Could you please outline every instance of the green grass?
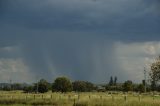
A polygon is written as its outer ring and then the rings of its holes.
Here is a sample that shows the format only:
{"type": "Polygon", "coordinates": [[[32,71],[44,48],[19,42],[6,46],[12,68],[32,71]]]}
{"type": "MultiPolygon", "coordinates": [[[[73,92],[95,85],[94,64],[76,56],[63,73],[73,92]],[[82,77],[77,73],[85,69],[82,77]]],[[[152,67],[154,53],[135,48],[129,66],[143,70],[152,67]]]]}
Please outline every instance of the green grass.
{"type": "Polygon", "coordinates": [[[44,94],[27,94],[23,93],[20,91],[14,91],[10,92],[0,92],[0,106],[41,106],[159,106],[160,102],[160,96],[154,96],[154,98],[153,99],[153,95],[143,95],[139,96],[138,94],[127,94],[127,96],[121,93],[111,94],[113,95],[106,93],[99,93],[95,92],[87,93],[64,93],[66,94],[58,93],[53,93],[49,92],[44,94]]]}

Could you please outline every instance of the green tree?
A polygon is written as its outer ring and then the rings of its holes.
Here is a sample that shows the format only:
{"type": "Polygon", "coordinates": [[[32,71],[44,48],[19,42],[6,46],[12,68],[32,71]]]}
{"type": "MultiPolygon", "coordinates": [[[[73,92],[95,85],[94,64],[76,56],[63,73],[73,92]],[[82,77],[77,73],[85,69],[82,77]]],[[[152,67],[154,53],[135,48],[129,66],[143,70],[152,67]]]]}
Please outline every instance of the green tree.
{"type": "Polygon", "coordinates": [[[73,90],[76,91],[81,92],[85,92],[87,90],[86,85],[87,84],[83,81],[76,81],[72,83],[73,87],[73,90]]]}
{"type": "Polygon", "coordinates": [[[151,70],[149,74],[150,76],[151,84],[151,88],[152,90],[156,90],[157,84],[160,80],[160,56],[156,59],[155,60],[151,65],[151,70]]]}
{"type": "Polygon", "coordinates": [[[115,87],[117,84],[117,77],[115,75],[114,82],[115,87]]]}
{"type": "Polygon", "coordinates": [[[74,92],[75,91],[82,92],[90,92],[96,89],[93,83],[85,81],[76,81],[72,83],[73,87],[74,92]]]}
{"type": "Polygon", "coordinates": [[[132,81],[128,80],[129,81],[125,81],[123,85],[123,90],[126,92],[134,90],[133,89],[133,85],[132,81]]]}
{"type": "Polygon", "coordinates": [[[9,86],[4,86],[3,89],[5,91],[11,91],[11,87],[9,86]]]}
{"type": "Polygon", "coordinates": [[[25,86],[23,89],[24,93],[30,93],[34,92],[34,87],[32,86],[25,86]]]}
{"type": "Polygon", "coordinates": [[[92,92],[91,91],[95,90],[95,87],[93,83],[86,81],[88,82],[84,82],[86,83],[86,89],[87,87],[86,91],[88,92],[92,92]]]}
{"type": "Polygon", "coordinates": [[[143,84],[139,84],[137,90],[141,93],[145,92],[145,86],[143,84]]]}
{"type": "Polygon", "coordinates": [[[12,83],[12,89],[15,90],[22,90],[23,89],[22,84],[18,83],[14,83],[13,85],[12,83]]]}
{"type": "Polygon", "coordinates": [[[113,77],[111,75],[109,83],[110,86],[113,86],[114,82],[113,81],[113,77]]]}
{"type": "Polygon", "coordinates": [[[153,91],[157,90],[157,86],[156,81],[151,81],[151,90],[153,91]]]}
{"type": "Polygon", "coordinates": [[[42,79],[38,82],[38,86],[37,83],[34,85],[34,89],[35,91],[38,90],[39,93],[43,93],[48,92],[49,88],[49,84],[46,80],[42,79]],[[37,88],[37,87],[38,87],[39,88],[37,88]]]}
{"type": "Polygon", "coordinates": [[[61,92],[67,92],[72,91],[72,84],[70,80],[68,78],[64,77],[60,77],[56,78],[56,79],[53,84],[52,87],[52,91],[61,92]]]}

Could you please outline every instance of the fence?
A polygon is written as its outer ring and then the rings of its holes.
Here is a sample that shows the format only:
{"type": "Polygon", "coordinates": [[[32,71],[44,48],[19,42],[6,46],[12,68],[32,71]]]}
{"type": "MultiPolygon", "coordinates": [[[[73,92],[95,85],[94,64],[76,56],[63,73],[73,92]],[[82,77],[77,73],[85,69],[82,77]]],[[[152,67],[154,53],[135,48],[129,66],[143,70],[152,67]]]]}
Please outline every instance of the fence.
{"type": "Polygon", "coordinates": [[[111,101],[113,102],[118,101],[122,101],[124,102],[133,101],[133,100],[138,102],[150,100],[151,101],[152,99],[153,103],[155,101],[159,101],[160,99],[160,95],[133,95],[129,94],[130,95],[116,94],[111,95],[113,94],[99,93],[56,93],[40,94],[26,94],[23,93],[19,94],[0,94],[0,100],[22,100],[28,102],[26,101],[34,100],[38,100],[49,101],[47,100],[53,101],[51,100],[60,101],[69,101],[73,103],[71,104],[75,105],[77,102],[82,101],[87,101],[85,100],[89,101],[94,100],[111,101]]]}

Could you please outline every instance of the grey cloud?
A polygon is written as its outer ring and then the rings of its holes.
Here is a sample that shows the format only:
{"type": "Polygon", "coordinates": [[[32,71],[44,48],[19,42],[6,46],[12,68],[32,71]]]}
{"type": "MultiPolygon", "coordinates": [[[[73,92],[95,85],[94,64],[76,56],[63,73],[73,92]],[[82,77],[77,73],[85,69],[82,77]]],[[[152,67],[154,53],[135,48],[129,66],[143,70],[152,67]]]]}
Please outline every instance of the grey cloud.
{"type": "MultiPolygon", "coordinates": [[[[128,45],[131,43],[153,41],[160,41],[159,33],[160,22],[158,10],[158,1],[140,0],[95,0],[97,1],[89,0],[26,0],[13,0],[15,1],[7,0],[1,0],[1,7],[0,14],[2,14],[0,18],[0,48],[11,47],[18,47],[18,50],[8,52],[6,51],[0,52],[0,58],[13,59],[21,58],[30,71],[28,72],[34,75],[35,79],[40,78],[45,78],[51,82],[54,78],[60,75],[65,75],[71,77],[72,79],[87,80],[97,82],[105,82],[111,75],[118,76],[121,81],[129,79],[125,76],[132,74],[123,74],[124,66],[130,60],[134,59],[133,62],[137,61],[134,57],[149,56],[142,51],[133,54],[128,51],[134,50],[136,46],[132,46],[125,49],[124,45],[128,45]],[[114,45],[114,42],[119,42],[124,42],[122,47],[124,51],[121,51],[121,47],[117,50],[114,45]],[[119,57],[125,54],[127,57],[127,62],[125,60],[123,65],[119,57]],[[121,55],[117,55],[118,53],[122,53],[121,55]]],[[[151,50],[147,48],[147,52],[151,50]]],[[[143,63],[141,59],[139,63],[143,63]]],[[[135,65],[129,65],[132,67],[135,65]]]]}
{"type": "Polygon", "coordinates": [[[11,11],[9,13],[5,12],[6,13],[5,18],[9,21],[14,23],[15,22],[25,26],[29,28],[43,28],[50,29],[55,30],[53,29],[74,30],[92,30],[110,32],[122,32],[120,31],[127,32],[143,32],[148,30],[149,29],[157,32],[158,30],[159,29],[155,29],[160,25],[155,23],[160,22],[158,21],[160,20],[155,17],[156,14],[151,14],[155,11],[154,10],[150,10],[153,6],[151,5],[155,5],[153,2],[149,4],[148,1],[138,0],[134,1],[128,0],[119,0],[121,1],[115,0],[116,1],[109,0],[105,1],[103,0],[99,0],[95,2],[91,0],[83,0],[85,1],[79,0],[71,0],[67,1],[63,0],[52,0],[42,1],[40,0],[39,2],[35,1],[20,1],[18,0],[10,3],[7,3],[11,5],[12,6],[8,6],[8,11],[11,11]],[[144,24],[148,24],[148,28],[146,25],[144,24]],[[145,16],[145,21],[144,19],[145,16]]]}
{"type": "Polygon", "coordinates": [[[34,81],[35,81],[34,74],[33,76],[29,69],[27,65],[26,67],[26,65],[21,58],[13,59],[0,58],[0,75],[1,79],[0,77],[1,82],[5,82],[8,83],[10,79],[11,80],[14,82],[22,82],[20,83],[26,82],[30,83],[34,81]]]}

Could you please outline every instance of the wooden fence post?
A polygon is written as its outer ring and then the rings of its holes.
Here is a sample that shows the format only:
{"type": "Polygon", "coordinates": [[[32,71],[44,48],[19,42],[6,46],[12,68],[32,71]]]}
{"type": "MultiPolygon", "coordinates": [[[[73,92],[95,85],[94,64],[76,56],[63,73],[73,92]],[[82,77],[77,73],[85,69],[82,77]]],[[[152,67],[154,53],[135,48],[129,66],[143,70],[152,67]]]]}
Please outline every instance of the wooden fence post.
{"type": "Polygon", "coordinates": [[[71,98],[71,95],[68,95],[68,100],[72,99],[71,98]]]}
{"type": "Polygon", "coordinates": [[[89,100],[91,98],[90,94],[89,96],[89,100]]]}
{"type": "Polygon", "coordinates": [[[59,95],[59,101],[61,99],[61,95],[59,95]]]}
{"type": "Polygon", "coordinates": [[[27,94],[25,97],[26,101],[27,99],[27,94]]]}
{"type": "Polygon", "coordinates": [[[139,95],[139,102],[141,102],[141,95],[139,95]]]}
{"type": "Polygon", "coordinates": [[[35,94],[34,96],[34,101],[35,99],[35,94]]]}
{"type": "Polygon", "coordinates": [[[102,99],[102,96],[100,96],[100,99],[102,99]]]}
{"type": "Polygon", "coordinates": [[[114,96],[112,94],[112,101],[114,101],[114,96]]]}
{"type": "Polygon", "coordinates": [[[74,97],[74,102],[73,106],[76,106],[76,102],[75,104],[76,101],[74,97]]]}
{"type": "Polygon", "coordinates": [[[42,94],[42,98],[43,100],[43,96],[42,94]]]}
{"type": "Polygon", "coordinates": [[[127,95],[125,95],[124,97],[125,103],[127,100],[127,95]]]}

